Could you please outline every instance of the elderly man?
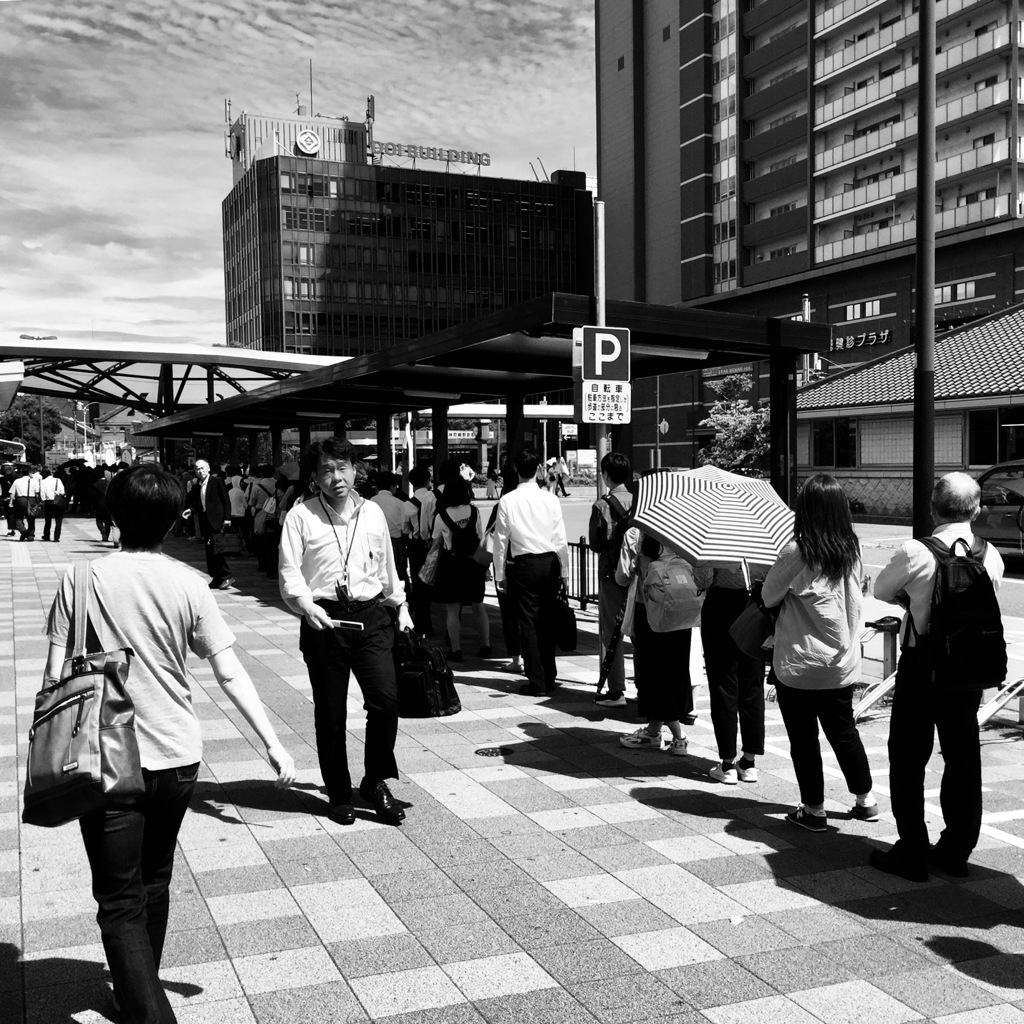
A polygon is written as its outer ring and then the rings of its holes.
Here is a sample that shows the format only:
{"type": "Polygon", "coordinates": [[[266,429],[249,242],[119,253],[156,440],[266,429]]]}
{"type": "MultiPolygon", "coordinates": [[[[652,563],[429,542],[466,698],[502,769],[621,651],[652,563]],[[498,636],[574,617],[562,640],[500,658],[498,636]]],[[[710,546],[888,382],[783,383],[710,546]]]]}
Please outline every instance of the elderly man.
{"type": "MultiPolygon", "coordinates": [[[[889,743],[891,805],[900,839],[889,851],[872,851],[869,862],[879,870],[917,882],[927,881],[929,860],[951,876],[967,876],[967,861],[979,838],[982,814],[980,741],[977,714],[983,689],[971,679],[957,680],[956,685],[940,685],[935,678],[937,659],[944,656],[928,642],[938,558],[920,539],[905,542],[877,577],[874,592],[878,599],[901,604],[907,611],[892,708],[889,743]],[[925,771],[937,732],[944,762],[940,798],[945,827],[935,847],[929,847],[924,808],[925,771]]],[[[976,542],[970,526],[981,510],[979,484],[964,473],[949,473],[936,483],[932,497],[933,536],[947,549],[959,538],[971,546],[976,542]]],[[[1003,561],[992,545],[984,545],[983,563],[994,588],[998,588],[1003,574],[1003,561]]]]}
{"type": "Polygon", "coordinates": [[[190,512],[196,516],[196,532],[204,541],[208,574],[211,576],[210,589],[227,590],[233,585],[234,580],[231,576],[226,556],[216,549],[214,537],[222,532],[226,523],[230,518],[230,500],[226,484],[220,477],[212,475],[209,463],[204,459],[198,459],[195,464],[197,483],[189,492],[190,512]]]}

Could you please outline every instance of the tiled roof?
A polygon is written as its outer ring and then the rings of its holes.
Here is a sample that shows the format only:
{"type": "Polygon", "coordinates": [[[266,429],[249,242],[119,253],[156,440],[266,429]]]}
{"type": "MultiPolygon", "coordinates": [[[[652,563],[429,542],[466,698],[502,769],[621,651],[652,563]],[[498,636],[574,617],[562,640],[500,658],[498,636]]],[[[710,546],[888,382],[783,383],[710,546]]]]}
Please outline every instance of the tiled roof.
{"type": "MultiPolygon", "coordinates": [[[[1024,393],[1024,304],[936,337],[935,396],[937,400],[1018,393],[1024,393]]],[[[842,372],[801,390],[797,400],[798,410],[913,402],[915,353],[910,346],[857,368],[842,372]]]]}

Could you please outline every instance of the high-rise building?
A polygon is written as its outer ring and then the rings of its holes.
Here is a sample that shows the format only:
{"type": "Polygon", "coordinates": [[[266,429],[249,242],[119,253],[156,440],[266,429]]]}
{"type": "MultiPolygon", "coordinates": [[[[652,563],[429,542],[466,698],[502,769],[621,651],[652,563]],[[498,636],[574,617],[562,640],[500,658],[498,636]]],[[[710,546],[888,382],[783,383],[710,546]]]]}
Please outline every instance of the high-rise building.
{"type": "Polygon", "coordinates": [[[1024,294],[1024,183],[1020,181],[1021,12],[1018,0],[637,0],[597,0],[597,59],[600,197],[607,202],[609,296],[779,316],[801,315],[806,294],[813,319],[835,325],[831,363],[859,362],[913,341],[918,35],[918,3],[934,1],[937,19],[936,322],[943,329],[1019,302],[1024,294]]]}
{"type": "Polygon", "coordinates": [[[593,275],[592,203],[583,172],[555,171],[549,181],[525,181],[481,176],[490,155],[442,146],[374,141],[372,137],[372,103],[366,123],[306,116],[273,119],[244,114],[233,123],[228,135],[228,156],[232,159],[234,184],[223,203],[227,344],[265,350],[351,356],[387,348],[549,292],[591,292],[593,275]],[[412,166],[390,166],[389,159],[411,162],[412,166]],[[445,169],[423,170],[422,161],[445,169]]]}

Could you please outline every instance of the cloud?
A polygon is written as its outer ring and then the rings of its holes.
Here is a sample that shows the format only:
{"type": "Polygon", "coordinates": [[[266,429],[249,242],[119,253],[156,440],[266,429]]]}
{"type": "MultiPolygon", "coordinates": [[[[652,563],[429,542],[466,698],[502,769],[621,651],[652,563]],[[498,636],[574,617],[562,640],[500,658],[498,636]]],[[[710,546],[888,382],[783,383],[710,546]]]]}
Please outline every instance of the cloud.
{"type": "Polygon", "coordinates": [[[313,61],[314,111],[361,120],[367,94],[376,94],[377,138],[426,141],[491,152],[494,176],[532,178],[527,162],[540,156],[549,170],[572,165],[574,145],[578,168],[595,171],[592,9],[576,0],[382,0],[372,5],[345,0],[27,0],[0,4],[0,118],[5,126],[5,159],[0,165],[0,284],[5,296],[0,332],[12,321],[39,320],[41,310],[62,324],[104,322],[111,309],[154,332],[174,331],[176,323],[204,324],[203,335],[223,338],[223,284],[220,204],[231,186],[230,165],[223,155],[223,102],[230,96],[233,109],[286,117],[309,92],[309,59],[313,61]]]}

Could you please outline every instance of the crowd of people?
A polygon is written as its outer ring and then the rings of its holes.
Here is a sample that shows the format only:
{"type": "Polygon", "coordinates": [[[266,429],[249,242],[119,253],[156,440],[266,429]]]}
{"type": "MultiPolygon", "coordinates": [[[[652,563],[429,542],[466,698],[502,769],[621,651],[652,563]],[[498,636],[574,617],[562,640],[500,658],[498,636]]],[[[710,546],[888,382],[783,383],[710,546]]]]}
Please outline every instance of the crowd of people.
{"type": "MultiPolygon", "coordinates": [[[[120,549],[91,562],[92,626],[103,649],[129,647],[135,652],[131,684],[146,795],[138,801],[89,813],[81,821],[105,951],[124,1020],[175,1020],[159,982],[176,837],[194,788],[203,750],[185,662],[189,650],[209,661],[218,682],[260,739],[281,786],[291,785],[296,772],[234,650],[235,640],[209,590],[232,585],[221,538],[229,530],[278,577],[282,599],[300,620],[299,641],[312,689],[315,739],[330,819],[344,826],[355,823],[357,794],[385,824],[400,825],[410,807],[388,787],[400,775],[396,752],[399,704],[393,648],[397,629],[433,635],[432,605],[439,605],[452,660],[463,660],[462,617],[467,608],[476,625],[479,658],[491,658],[490,626],[484,599],[486,575],[493,572],[509,666],[526,676],[521,693],[544,697],[557,687],[553,607],[570,571],[563,513],[540,454],[527,447],[515,453],[486,523],[460,464],[442,463],[435,483],[427,466],[410,471],[408,494],[392,472],[367,474],[355,448],[340,438],[311,444],[294,469],[217,467],[204,460],[176,474],[150,464],[93,474],[90,497],[97,521],[119,531],[120,549]],[[361,781],[355,787],[348,762],[346,711],[353,674],[367,712],[361,781]],[[205,544],[210,585],[161,551],[169,532],[190,533],[205,544]]],[[[832,746],[854,802],[849,817],[867,822],[879,819],[870,766],[854,720],[851,694],[860,677],[863,564],[846,497],[836,479],[821,473],[806,480],[795,503],[793,539],[759,579],[735,567],[686,565],[682,574],[701,597],[699,616],[717,758],[707,775],[720,785],[757,784],[765,732],[765,684],[774,687],[789,740],[800,801],[787,820],[814,833],[828,830],[819,726],[832,746]],[[774,646],[763,658],[744,653],[730,629],[758,589],[762,606],[775,612],[774,646]]],[[[869,862],[881,871],[923,882],[933,866],[961,877],[980,834],[982,793],[977,716],[980,690],[968,681],[937,701],[931,691],[942,651],[927,641],[937,563],[922,540],[905,543],[875,581],[876,596],[905,606],[911,625],[898,666],[889,746],[891,803],[900,839],[889,851],[872,850],[869,862]],[[931,847],[924,819],[924,774],[936,730],[943,748],[942,806],[946,829],[931,847]]],[[[693,622],[672,629],[647,602],[646,574],[683,557],[634,522],[635,491],[629,459],[611,452],[600,463],[607,493],[593,505],[589,533],[600,560],[599,638],[609,689],[596,702],[607,709],[629,707],[620,633],[631,637],[639,729],[620,736],[622,746],[690,755],[685,727],[695,716],[689,671],[693,622]]],[[[970,543],[981,494],[972,478],[955,472],[937,482],[932,507],[937,539],[970,543]]],[[[56,679],[73,644],[74,575],[69,570],[53,602],[46,629],[50,644],[45,678],[56,679]]],[[[71,490],[57,474],[16,474],[5,491],[17,528],[30,535],[26,496],[49,502],[71,490]]],[[[1001,582],[1002,561],[990,546],[983,561],[994,588],[1001,582]]],[[[50,515],[44,533],[60,540],[60,518],[50,515]]]]}

